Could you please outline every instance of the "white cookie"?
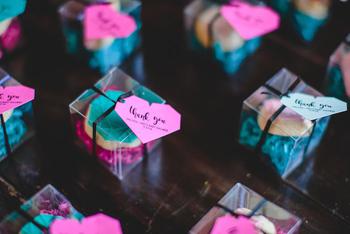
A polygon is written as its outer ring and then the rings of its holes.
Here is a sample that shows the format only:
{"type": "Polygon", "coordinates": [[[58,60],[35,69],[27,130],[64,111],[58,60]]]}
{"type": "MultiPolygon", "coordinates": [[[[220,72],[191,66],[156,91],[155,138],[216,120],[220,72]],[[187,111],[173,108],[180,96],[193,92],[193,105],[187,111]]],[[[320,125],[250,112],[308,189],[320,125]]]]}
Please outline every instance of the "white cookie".
{"type": "MultiPolygon", "coordinates": [[[[310,120],[305,119],[297,113],[290,109],[285,108],[278,116],[273,122],[271,126],[268,131],[271,135],[286,136],[301,136],[305,137],[310,135],[313,124],[310,120]]],[[[279,99],[267,99],[262,105],[257,119],[260,129],[264,131],[267,122],[270,118],[282,105],[279,99]]]]}

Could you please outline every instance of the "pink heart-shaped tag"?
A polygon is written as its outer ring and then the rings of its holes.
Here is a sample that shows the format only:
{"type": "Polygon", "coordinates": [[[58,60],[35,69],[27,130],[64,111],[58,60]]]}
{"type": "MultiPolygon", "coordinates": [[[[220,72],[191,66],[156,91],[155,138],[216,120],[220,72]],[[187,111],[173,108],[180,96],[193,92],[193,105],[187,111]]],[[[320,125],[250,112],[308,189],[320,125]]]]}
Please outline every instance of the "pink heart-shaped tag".
{"type": "Polygon", "coordinates": [[[50,233],[53,234],[108,234],[122,234],[121,226],[119,221],[103,214],[97,214],[92,216],[84,218],[81,223],[77,220],[73,219],[59,219],[54,221],[50,227],[50,233]]]}
{"type": "Polygon", "coordinates": [[[84,26],[85,38],[89,40],[109,38],[123,38],[127,37],[131,34],[136,30],[136,25],[135,21],[132,17],[123,14],[113,9],[112,5],[93,5],[89,6],[85,9],[84,20],[84,26]]]}
{"type": "Polygon", "coordinates": [[[263,35],[275,30],[279,27],[280,19],[279,15],[270,8],[265,6],[253,5],[244,2],[236,1],[232,1],[230,5],[224,5],[220,10],[222,15],[235,30],[239,33],[241,37],[247,40],[263,35]]]}
{"type": "Polygon", "coordinates": [[[252,221],[245,217],[241,216],[237,218],[234,217],[230,215],[226,215],[216,219],[215,223],[210,233],[211,234],[256,234],[258,233],[252,221]]]}
{"type": "Polygon", "coordinates": [[[124,99],[125,103],[119,102],[117,103],[115,110],[117,113],[127,125],[135,134],[139,138],[142,143],[146,143],[164,136],[176,131],[180,129],[181,115],[177,111],[167,104],[163,104],[153,103],[150,106],[147,101],[136,96],[131,96],[124,99]]]}
{"type": "Polygon", "coordinates": [[[35,95],[35,93],[34,89],[24,86],[19,85],[19,86],[0,87],[0,114],[4,113],[6,111],[13,109],[33,100],[35,95]]]}

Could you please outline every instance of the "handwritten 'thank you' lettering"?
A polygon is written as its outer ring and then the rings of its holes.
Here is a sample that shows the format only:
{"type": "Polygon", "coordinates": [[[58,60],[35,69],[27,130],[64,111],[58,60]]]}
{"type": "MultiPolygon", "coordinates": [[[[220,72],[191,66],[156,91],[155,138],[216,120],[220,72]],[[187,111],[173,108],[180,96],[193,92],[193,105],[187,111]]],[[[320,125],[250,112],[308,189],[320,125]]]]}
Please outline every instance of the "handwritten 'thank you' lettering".
{"type": "Polygon", "coordinates": [[[220,9],[221,14],[226,20],[239,34],[243,38],[247,40],[266,34],[275,30],[279,27],[280,19],[278,14],[270,8],[265,6],[257,5],[252,5],[248,3],[234,0],[231,4],[225,5],[220,9]]]}
{"type": "MultiPolygon", "coordinates": [[[[143,113],[139,113],[137,109],[137,107],[131,106],[130,107],[129,113],[133,115],[134,119],[139,119],[143,121],[151,121],[150,114],[150,112],[143,113]]],[[[165,124],[166,122],[165,120],[160,117],[154,116],[153,115],[152,121],[154,126],[161,124],[165,124]]]]}
{"type": "Polygon", "coordinates": [[[343,112],[347,110],[347,104],[340,100],[333,97],[315,97],[310,95],[299,93],[292,93],[287,96],[282,97],[281,101],[284,105],[293,110],[305,118],[310,120],[314,120],[320,118],[332,115],[338,113],[343,112]]]}
{"type": "Polygon", "coordinates": [[[131,96],[124,99],[124,102],[118,102],[115,109],[116,112],[141,141],[142,143],[146,143],[164,136],[176,131],[180,129],[181,121],[181,115],[174,109],[170,105],[166,104],[153,103],[150,105],[147,101],[136,96],[131,96]]]}
{"type": "Polygon", "coordinates": [[[217,218],[211,231],[210,234],[256,234],[257,232],[255,227],[252,221],[249,219],[245,217],[241,216],[237,218],[232,216],[233,215],[225,215],[218,218],[217,218]]]}
{"type": "Polygon", "coordinates": [[[13,109],[33,100],[35,95],[35,90],[25,86],[21,86],[15,86],[1,87],[0,90],[0,114],[4,113],[6,111],[13,109]]]}
{"type": "Polygon", "coordinates": [[[88,6],[85,11],[84,18],[84,27],[85,39],[92,40],[108,38],[124,38],[130,36],[136,29],[136,24],[135,20],[131,17],[115,10],[110,4],[105,4],[101,5],[96,5],[88,6]]]}

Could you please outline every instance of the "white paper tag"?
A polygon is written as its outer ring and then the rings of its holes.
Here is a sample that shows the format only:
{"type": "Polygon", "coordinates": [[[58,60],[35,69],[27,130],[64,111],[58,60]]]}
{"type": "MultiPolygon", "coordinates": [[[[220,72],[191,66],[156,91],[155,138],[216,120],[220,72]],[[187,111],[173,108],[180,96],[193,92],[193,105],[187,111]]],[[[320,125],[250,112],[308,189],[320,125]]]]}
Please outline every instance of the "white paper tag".
{"type": "Polygon", "coordinates": [[[289,95],[281,98],[281,102],[286,106],[301,115],[305,118],[309,120],[313,120],[342,112],[347,111],[347,103],[333,97],[315,97],[310,95],[299,93],[290,93],[289,95]]]}

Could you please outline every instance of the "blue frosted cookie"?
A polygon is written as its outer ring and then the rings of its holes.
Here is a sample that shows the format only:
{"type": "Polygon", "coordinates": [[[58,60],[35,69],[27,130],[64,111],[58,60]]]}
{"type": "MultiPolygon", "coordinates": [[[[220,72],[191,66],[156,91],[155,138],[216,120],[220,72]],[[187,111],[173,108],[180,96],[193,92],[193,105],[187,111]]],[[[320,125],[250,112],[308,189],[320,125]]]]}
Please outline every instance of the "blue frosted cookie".
{"type": "MultiPolygon", "coordinates": [[[[65,216],[56,215],[45,213],[41,213],[34,218],[34,221],[46,228],[49,228],[50,226],[55,220],[60,219],[69,218],[65,216]]],[[[22,227],[19,233],[20,234],[44,234],[46,233],[34,224],[32,222],[28,222],[22,227]]],[[[71,217],[75,219],[80,220],[83,218],[83,215],[78,212],[75,211],[68,216],[71,217]]]]}
{"type": "MultiPolygon", "coordinates": [[[[141,143],[133,132],[129,128],[116,112],[112,111],[111,113],[104,118],[98,123],[97,134],[97,144],[103,148],[109,150],[115,150],[117,143],[120,148],[121,146],[128,147],[136,147],[142,144],[141,143]]],[[[92,132],[93,122],[95,121],[104,113],[110,108],[114,106],[114,103],[103,96],[99,96],[91,102],[87,115],[85,123],[85,130],[88,135],[92,138],[92,132]]],[[[117,100],[125,92],[113,90],[109,90],[104,93],[112,100],[117,100]]]]}

